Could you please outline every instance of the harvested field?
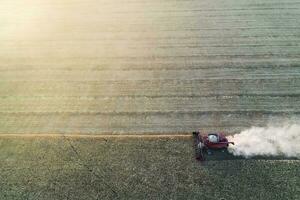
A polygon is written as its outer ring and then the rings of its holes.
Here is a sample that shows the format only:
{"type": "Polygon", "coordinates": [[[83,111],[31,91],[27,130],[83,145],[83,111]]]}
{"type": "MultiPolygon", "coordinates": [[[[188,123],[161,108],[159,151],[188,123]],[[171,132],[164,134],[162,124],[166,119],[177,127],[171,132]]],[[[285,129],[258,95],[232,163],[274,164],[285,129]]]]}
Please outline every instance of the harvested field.
{"type": "Polygon", "coordinates": [[[65,2],[48,0],[44,1],[31,0],[26,3],[14,1],[4,1],[0,6],[0,22],[4,24],[0,33],[0,133],[58,133],[103,134],[111,133],[136,134],[150,133],[157,134],[187,133],[199,128],[206,130],[223,130],[227,132],[237,132],[252,126],[264,126],[270,122],[288,120],[299,122],[300,72],[299,64],[300,58],[300,30],[299,17],[300,3],[294,0],[283,2],[278,0],[240,1],[231,0],[203,1],[194,0],[184,1],[158,1],[94,0],[65,2]]]}
{"type": "Polygon", "coordinates": [[[0,187],[0,199],[200,199],[300,199],[299,160],[276,160],[265,157],[247,160],[242,159],[210,161],[201,166],[194,159],[194,151],[189,133],[199,128],[205,131],[221,130],[228,134],[237,133],[252,126],[265,126],[270,123],[277,124],[286,121],[292,124],[300,124],[300,2],[293,0],[282,1],[278,0],[200,0],[68,0],[29,0],[25,1],[1,0],[0,5],[0,187]]]}

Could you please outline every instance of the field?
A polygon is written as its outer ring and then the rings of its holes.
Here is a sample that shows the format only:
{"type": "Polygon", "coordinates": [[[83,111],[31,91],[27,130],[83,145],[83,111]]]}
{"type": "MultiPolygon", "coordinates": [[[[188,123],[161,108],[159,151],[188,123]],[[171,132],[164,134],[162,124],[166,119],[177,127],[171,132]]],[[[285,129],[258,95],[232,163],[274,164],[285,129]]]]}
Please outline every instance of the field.
{"type": "Polygon", "coordinates": [[[0,7],[0,199],[198,199],[300,199],[299,160],[263,157],[255,159],[210,160],[203,165],[195,162],[192,138],[174,136],[180,134],[187,135],[199,128],[204,131],[223,131],[227,134],[237,133],[253,126],[264,126],[286,122],[299,125],[300,117],[300,4],[297,0],[213,0],[72,0],[68,1],[54,0],[29,0],[25,1],[1,0],[0,7]],[[133,137],[108,137],[129,134],[133,137]],[[103,138],[94,135],[109,135],[103,138]],[[74,137],[83,134],[87,137],[74,137]],[[162,137],[169,134],[175,137],[162,137]]]}
{"type": "Polygon", "coordinates": [[[25,139],[13,138],[1,138],[0,193],[0,199],[117,199],[243,199],[299,199],[299,161],[293,160],[240,160],[210,161],[202,165],[195,161],[190,139],[137,139],[73,139],[61,137],[56,138],[29,138],[25,139]]]}
{"type": "Polygon", "coordinates": [[[237,132],[252,126],[264,126],[271,122],[276,123],[284,120],[299,121],[300,111],[300,67],[299,2],[292,0],[283,2],[279,0],[238,1],[233,0],[201,1],[195,0],[181,1],[169,0],[162,2],[158,0],[151,1],[101,0],[84,0],[65,2],[47,0],[43,2],[31,0],[27,3],[14,1],[6,1],[0,4],[0,17],[3,27],[0,33],[0,133],[79,133],[83,134],[120,133],[131,134],[158,133],[187,133],[199,128],[203,130],[222,130],[230,133],[237,132]]]}

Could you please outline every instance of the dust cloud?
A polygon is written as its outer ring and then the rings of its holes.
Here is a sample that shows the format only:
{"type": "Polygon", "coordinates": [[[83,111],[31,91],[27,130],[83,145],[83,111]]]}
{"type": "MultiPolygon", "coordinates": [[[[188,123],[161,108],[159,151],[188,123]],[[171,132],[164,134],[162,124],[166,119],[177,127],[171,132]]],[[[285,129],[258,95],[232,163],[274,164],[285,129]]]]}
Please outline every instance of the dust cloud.
{"type": "Polygon", "coordinates": [[[253,127],[249,129],[245,130],[238,134],[233,135],[228,138],[231,141],[235,142],[235,146],[230,146],[229,151],[234,155],[238,156],[242,156],[248,158],[255,156],[278,156],[293,157],[300,158],[300,124],[287,124],[287,123],[280,126],[278,125],[274,126],[262,127],[253,127]]]}

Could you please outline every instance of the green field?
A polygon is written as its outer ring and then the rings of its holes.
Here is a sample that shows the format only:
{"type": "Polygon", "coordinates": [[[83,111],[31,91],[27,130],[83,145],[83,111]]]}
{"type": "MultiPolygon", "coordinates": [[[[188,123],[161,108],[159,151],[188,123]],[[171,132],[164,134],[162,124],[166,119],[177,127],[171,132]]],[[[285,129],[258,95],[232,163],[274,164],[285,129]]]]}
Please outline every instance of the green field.
{"type": "Polygon", "coordinates": [[[0,143],[1,149],[0,160],[0,199],[84,199],[213,199],[279,199],[300,199],[300,190],[300,164],[299,160],[239,160],[209,161],[202,165],[194,160],[194,151],[191,139],[141,139],[135,138],[125,139],[75,139],[60,137],[54,138],[1,138],[0,143]]]}

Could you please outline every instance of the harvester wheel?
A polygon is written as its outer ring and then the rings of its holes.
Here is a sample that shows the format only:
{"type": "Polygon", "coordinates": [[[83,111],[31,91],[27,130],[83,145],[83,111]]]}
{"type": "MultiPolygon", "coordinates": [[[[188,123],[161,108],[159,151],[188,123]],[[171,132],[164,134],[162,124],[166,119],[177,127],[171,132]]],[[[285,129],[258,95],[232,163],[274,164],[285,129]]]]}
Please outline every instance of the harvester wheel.
{"type": "Polygon", "coordinates": [[[200,161],[204,161],[204,150],[203,143],[200,142],[197,146],[196,149],[196,159],[200,161]]]}
{"type": "Polygon", "coordinates": [[[196,159],[200,161],[204,161],[204,149],[205,147],[203,141],[202,143],[202,138],[199,132],[193,132],[194,139],[196,159]]]}
{"type": "Polygon", "coordinates": [[[203,149],[199,149],[198,160],[203,161],[205,160],[204,153],[203,154],[203,149]]]}

